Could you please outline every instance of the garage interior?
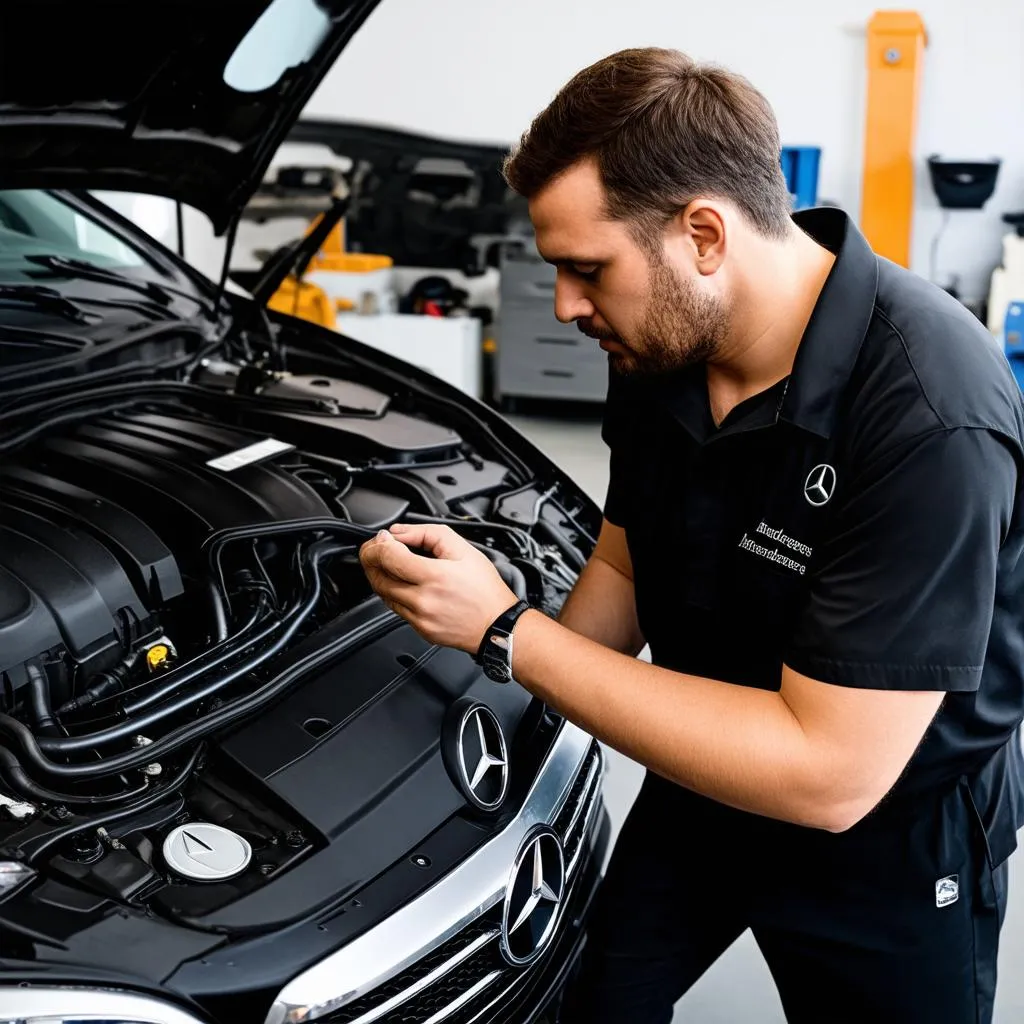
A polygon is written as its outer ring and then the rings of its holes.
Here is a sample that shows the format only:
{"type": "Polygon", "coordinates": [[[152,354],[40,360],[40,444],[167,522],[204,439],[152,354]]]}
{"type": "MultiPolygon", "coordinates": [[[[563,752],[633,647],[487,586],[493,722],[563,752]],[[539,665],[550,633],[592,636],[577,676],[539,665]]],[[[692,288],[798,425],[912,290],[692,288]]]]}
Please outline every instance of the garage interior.
{"type": "MultiPolygon", "coordinates": [[[[857,222],[876,250],[950,292],[990,330],[1024,387],[1024,76],[1021,60],[1024,6],[1000,0],[922,0],[914,9],[884,10],[865,0],[693,3],[523,0],[508,5],[468,0],[383,0],[315,91],[242,216],[228,261],[228,287],[239,295],[259,288],[269,267],[282,270],[267,305],[337,332],[339,348],[348,337],[426,370],[498,411],[601,505],[608,485],[608,453],[600,435],[607,360],[594,343],[553,315],[555,270],[538,258],[525,205],[507,192],[500,176],[502,158],[533,116],[577,69],[624,46],[669,46],[740,72],[766,94],[780,120],[785,170],[795,208],[839,206],[857,222]]],[[[672,1024],[781,1024],[785,1018],[769,972],[747,932],[677,1006],[672,1024]]],[[[95,194],[215,281],[221,276],[228,241],[200,211],[165,198],[98,189],[95,194]]],[[[995,1024],[1024,1023],[1024,853],[1011,859],[1009,908],[1002,934],[995,1024]]],[[[615,836],[640,786],[642,768],[609,748],[604,793],[615,836]]]]}
{"type": "MultiPolygon", "coordinates": [[[[1005,341],[1015,329],[987,307],[991,297],[1005,305],[999,285],[1005,238],[1015,231],[1003,218],[1024,209],[1024,135],[1012,129],[1024,107],[1024,81],[1018,73],[1024,11],[993,0],[967,5],[927,1],[916,8],[924,39],[913,22],[885,25],[885,12],[861,2],[822,4],[793,0],[771,7],[739,0],[699,9],[642,0],[624,9],[615,4],[555,4],[529,0],[503,8],[457,0],[425,6],[407,0],[383,4],[312,99],[302,118],[364,122],[458,142],[502,143],[514,137],[565,79],[593,59],[626,45],[667,45],[739,70],[764,91],[778,113],[784,146],[811,151],[811,184],[799,201],[841,206],[860,220],[877,248],[961,297],[1005,341]],[[869,74],[874,33],[901,32],[919,61],[906,128],[876,125],[870,103],[892,103],[888,84],[869,74]],[[942,160],[968,162],[993,191],[973,208],[947,209],[935,191],[942,160]],[[383,49],[403,69],[399,81],[374,86],[383,49]],[[903,159],[907,167],[893,173],[886,164],[903,159]],[[423,44],[436,33],[445,40],[437,47],[423,44]]],[[[498,392],[502,368],[527,399],[501,403],[516,425],[601,502],[607,485],[607,450],[600,439],[600,405],[586,365],[577,371],[578,398],[539,399],[520,381],[518,359],[502,358],[502,317],[496,325],[498,392]]],[[[679,1003],[674,1022],[774,1024],[785,1020],[770,976],[748,932],[679,1003]]],[[[996,1024],[1024,1020],[1024,977],[1014,966],[1024,962],[1024,909],[1019,853],[1011,863],[1010,902],[1002,943],[996,1024]]],[[[513,256],[496,288],[503,300],[520,288],[534,306],[511,330],[517,344],[520,330],[557,336],[570,333],[550,316],[553,272],[513,256]]],[[[642,769],[612,751],[607,784],[609,811],[619,825],[639,786],[642,769]]],[[[480,278],[453,277],[480,297],[480,278]]],[[[344,327],[359,338],[354,315],[344,327]]]]}
{"type": "MultiPolygon", "coordinates": [[[[803,147],[817,163],[804,202],[841,206],[855,216],[867,206],[877,250],[890,247],[890,256],[957,294],[1005,339],[1014,331],[987,307],[991,295],[1006,305],[992,272],[1004,261],[1003,239],[1015,230],[1003,218],[1024,209],[1024,135],[1012,129],[1024,107],[1024,81],[1017,72],[1024,11],[990,0],[975,4],[923,3],[916,8],[924,39],[913,22],[886,25],[872,4],[846,1],[829,5],[793,0],[772,7],[739,0],[699,9],[644,0],[628,6],[555,4],[529,0],[501,9],[460,0],[425,6],[407,0],[383,4],[311,101],[302,119],[353,120],[458,142],[492,143],[499,151],[577,68],[623,45],[664,44],[739,70],[763,90],[776,109],[785,146],[792,142],[794,163],[803,147]],[[907,128],[878,127],[869,103],[892,103],[884,81],[869,74],[874,32],[904,34],[919,63],[907,128]],[[944,208],[935,187],[942,160],[967,162],[993,193],[963,210],[944,208]],[[403,70],[398,81],[374,83],[384,49],[403,70]],[[886,170],[887,161],[906,161],[905,176],[886,170]],[[436,33],[444,40],[437,47],[423,44],[436,33]]],[[[579,397],[545,399],[520,380],[519,358],[502,358],[502,317],[496,326],[498,391],[514,423],[601,502],[607,485],[607,451],[601,440],[599,393],[604,377],[588,378],[589,365],[575,371],[579,397]],[[513,397],[522,392],[531,411],[525,415],[513,397]]],[[[776,1024],[784,1019],[770,976],[748,932],[678,1005],[675,1022],[776,1024]]],[[[500,297],[528,293],[533,307],[511,326],[509,348],[526,332],[571,336],[550,314],[553,271],[515,255],[501,267],[500,297]]],[[[1011,867],[1011,897],[1003,940],[996,1022],[1024,1021],[1024,976],[1012,966],[1024,962],[1024,909],[1018,854],[1011,867]]],[[[620,823],[639,786],[642,769],[612,752],[606,794],[614,822],[620,823]]],[[[450,276],[480,299],[482,279],[450,276]]],[[[360,338],[357,314],[347,314],[344,329],[360,338]]]]}

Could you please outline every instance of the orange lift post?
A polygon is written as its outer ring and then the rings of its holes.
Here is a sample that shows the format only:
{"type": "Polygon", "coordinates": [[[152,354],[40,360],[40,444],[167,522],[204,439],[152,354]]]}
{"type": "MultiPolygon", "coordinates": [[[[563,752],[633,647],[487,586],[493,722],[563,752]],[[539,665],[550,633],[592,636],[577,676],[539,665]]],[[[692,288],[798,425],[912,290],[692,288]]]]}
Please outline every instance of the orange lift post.
{"type": "Polygon", "coordinates": [[[924,51],[927,41],[925,26],[919,14],[913,11],[878,11],[869,19],[867,35],[867,59],[868,79],[861,212],[861,229],[874,251],[905,267],[909,266],[914,192],[914,147],[924,51]]]}

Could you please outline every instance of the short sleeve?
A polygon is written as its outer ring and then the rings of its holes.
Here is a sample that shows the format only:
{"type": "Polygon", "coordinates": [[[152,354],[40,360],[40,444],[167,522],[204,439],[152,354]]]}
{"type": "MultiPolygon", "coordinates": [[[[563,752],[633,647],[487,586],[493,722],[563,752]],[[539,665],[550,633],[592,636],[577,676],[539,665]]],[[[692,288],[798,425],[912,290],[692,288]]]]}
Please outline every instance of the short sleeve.
{"type": "Polygon", "coordinates": [[[627,469],[625,452],[621,447],[609,444],[609,480],[603,510],[604,518],[614,525],[625,528],[628,517],[628,508],[629,488],[626,481],[627,469]]]}
{"type": "Polygon", "coordinates": [[[630,477],[632,459],[630,453],[635,450],[631,438],[632,417],[630,407],[631,403],[628,385],[619,375],[610,372],[608,390],[602,422],[601,436],[609,451],[609,480],[603,510],[604,518],[614,525],[625,528],[628,517],[630,497],[634,490],[630,477]]]}
{"type": "Polygon", "coordinates": [[[829,683],[867,689],[973,691],[979,686],[993,616],[1000,549],[1011,523],[1018,491],[1018,466],[1010,446],[1001,436],[982,428],[940,429],[902,443],[860,471],[854,467],[829,529],[815,552],[807,602],[798,621],[785,661],[796,672],[829,683]]]}

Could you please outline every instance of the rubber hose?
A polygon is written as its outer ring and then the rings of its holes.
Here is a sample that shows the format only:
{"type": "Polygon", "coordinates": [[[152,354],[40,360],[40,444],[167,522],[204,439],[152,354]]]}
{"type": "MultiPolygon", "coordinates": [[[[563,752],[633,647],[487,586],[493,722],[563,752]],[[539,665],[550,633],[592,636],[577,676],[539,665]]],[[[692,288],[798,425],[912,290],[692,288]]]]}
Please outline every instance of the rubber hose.
{"type": "Polygon", "coordinates": [[[220,552],[227,543],[235,540],[254,539],[288,533],[318,531],[340,533],[359,540],[368,540],[377,534],[377,530],[333,518],[313,517],[314,518],[281,521],[253,526],[229,528],[212,533],[202,542],[201,550],[206,552],[212,579],[221,580],[223,575],[220,563],[220,552]]]}
{"type": "MultiPolygon", "coordinates": [[[[262,603],[242,628],[235,634],[167,673],[162,677],[161,686],[157,691],[151,691],[138,700],[132,707],[145,707],[196,678],[204,672],[213,669],[234,655],[249,631],[258,625],[262,603]]],[[[92,686],[80,697],[68,702],[57,710],[59,715],[86,707],[120,693],[124,688],[123,680],[114,680],[118,685],[108,690],[101,688],[102,684],[92,686]]],[[[261,637],[245,641],[250,644],[258,641],[261,637]]]]}
{"type": "Polygon", "coordinates": [[[519,600],[528,600],[528,590],[526,578],[520,569],[504,559],[494,564],[502,579],[516,595],[519,600]]]}
{"type": "Polygon", "coordinates": [[[229,629],[225,605],[215,579],[210,577],[207,584],[214,624],[214,637],[216,642],[220,643],[228,639],[229,629]]]}
{"type": "Polygon", "coordinates": [[[38,785],[26,774],[16,755],[5,747],[0,746],[0,775],[12,791],[30,801],[48,804],[62,804],[78,806],[93,806],[112,803],[139,795],[149,787],[149,781],[146,777],[138,787],[125,793],[100,796],[75,795],[57,792],[38,785]]]}
{"type": "MultiPolygon", "coordinates": [[[[205,673],[210,671],[227,661],[236,654],[243,638],[247,647],[261,642],[286,623],[291,613],[287,613],[270,624],[255,636],[247,637],[248,632],[260,622],[259,612],[266,604],[261,601],[257,614],[237,633],[226,641],[220,641],[215,647],[168,674],[158,687],[125,704],[124,713],[129,716],[159,702],[205,673]]],[[[86,734],[75,739],[86,739],[90,736],[102,736],[101,732],[86,734]]],[[[43,744],[43,750],[56,749],[43,744]]],[[[63,746],[59,749],[82,749],[63,746]]]]}
{"type": "MultiPolygon", "coordinates": [[[[34,768],[46,773],[66,778],[83,778],[109,775],[129,770],[151,762],[176,748],[187,735],[190,739],[196,726],[200,729],[199,739],[208,730],[216,727],[213,723],[219,720],[220,714],[210,715],[202,722],[173,731],[145,747],[100,760],[71,765],[53,762],[45,756],[38,741],[27,727],[8,715],[0,713],[0,733],[15,740],[34,768]]],[[[279,649],[290,637],[319,600],[321,592],[319,573],[314,570],[310,596],[303,611],[286,634],[274,646],[279,649]]],[[[323,558],[347,550],[344,545],[316,546],[310,548],[309,557],[315,569],[323,558]]],[[[187,708],[207,694],[201,690],[200,694],[189,694],[177,703],[178,709],[187,708]]],[[[124,733],[129,736],[141,727],[140,722],[127,722],[123,724],[124,733]]],[[[240,675],[251,669],[246,668],[236,672],[240,675]]],[[[215,689],[220,688],[218,684],[211,684],[215,689]]],[[[242,698],[238,703],[244,703],[247,698],[242,698]]]]}
{"type": "Polygon", "coordinates": [[[38,733],[54,735],[58,732],[57,724],[53,716],[50,700],[49,687],[49,681],[44,671],[37,665],[33,663],[27,663],[25,667],[28,677],[28,689],[32,721],[38,733]]]}
{"type": "Polygon", "coordinates": [[[86,821],[79,821],[34,840],[27,840],[24,844],[27,862],[32,863],[52,847],[83,831],[90,831],[107,826],[128,817],[143,813],[180,788],[191,776],[204,749],[202,744],[196,746],[177,773],[160,787],[149,787],[150,791],[146,796],[116,810],[91,813],[86,821]]]}
{"type": "MultiPolygon", "coordinates": [[[[39,744],[41,750],[47,752],[74,752],[125,739],[176,713],[185,710],[214,694],[251,671],[278,652],[312,611],[319,598],[320,587],[317,579],[316,596],[298,605],[282,619],[273,623],[249,641],[249,645],[260,643],[287,623],[287,629],[265,650],[260,652],[198,690],[189,692],[171,703],[154,709],[146,714],[137,715],[141,709],[151,705],[165,694],[164,690],[145,696],[124,708],[127,720],[111,728],[75,737],[42,739],[39,744]]],[[[222,661],[231,656],[229,652],[217,660],[222,661]]]]}

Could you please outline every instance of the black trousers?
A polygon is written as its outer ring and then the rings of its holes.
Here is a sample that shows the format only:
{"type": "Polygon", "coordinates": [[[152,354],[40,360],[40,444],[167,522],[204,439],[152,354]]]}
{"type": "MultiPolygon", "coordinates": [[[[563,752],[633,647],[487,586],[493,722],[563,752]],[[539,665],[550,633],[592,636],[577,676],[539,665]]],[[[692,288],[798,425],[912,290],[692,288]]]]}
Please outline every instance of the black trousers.
{"type": "Polygon", "coordinates": [[[1007,864],[992,870],[959,791],[946,792],[932,807],[880,816],[839,835],[803,829],[743,814],[699,798],[649,774],[616,844],[597,905],[580,969],[563,1002],[559,1024],[669,1024],[675,1004],[740,934],[750,927],[772,973],[790,1024],[990,1024],[993,1010],[998,942],[1006,905],[1007,864]]]}

